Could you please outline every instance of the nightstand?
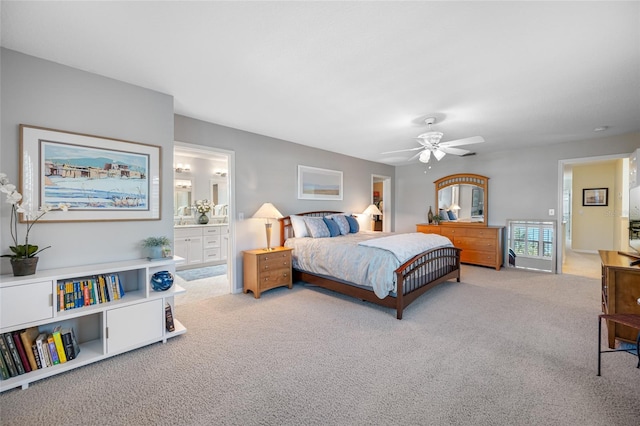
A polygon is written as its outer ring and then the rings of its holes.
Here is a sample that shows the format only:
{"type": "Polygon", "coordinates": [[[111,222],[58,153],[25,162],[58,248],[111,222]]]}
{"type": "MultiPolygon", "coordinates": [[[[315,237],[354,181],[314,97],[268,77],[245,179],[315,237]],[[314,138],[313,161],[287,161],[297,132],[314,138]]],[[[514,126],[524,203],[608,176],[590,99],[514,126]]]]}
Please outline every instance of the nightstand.
{"type": "Polygon", "coordinates": [[[291,253],[293,249],[284,247],[276,247],[269,251],[262,249],[243,251],[243,260],[244,282],[243,290],[246,294],[249,290],[253,292],[255,298],[260,298],[261,292],[277,287],[286,286],[291,289],[292,285],[291,253]]]}

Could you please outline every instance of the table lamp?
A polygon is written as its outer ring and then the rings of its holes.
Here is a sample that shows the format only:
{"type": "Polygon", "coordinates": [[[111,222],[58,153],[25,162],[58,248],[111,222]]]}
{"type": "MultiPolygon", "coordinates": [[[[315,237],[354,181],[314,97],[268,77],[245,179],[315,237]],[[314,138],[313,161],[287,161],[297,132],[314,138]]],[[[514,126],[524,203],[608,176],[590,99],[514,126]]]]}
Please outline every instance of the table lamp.
{"type": "Polygon", "coordinates": [[[271,237],[272,226],[271,219],[276,219],[284,217],[271,203],[264,203],[252,217],[253,218],[262,218],[266,220],[265,225],[266,234],[267,242],[267,246],[265,250],[269,251],[273,250],[270,245],[271,237]]]}
{"type": "Polygon", "coordinates": [[[363,212],[362,214],[371,216],[378,215],[382,215],[382,213],[374,204],[370,204],[363,212]]]}

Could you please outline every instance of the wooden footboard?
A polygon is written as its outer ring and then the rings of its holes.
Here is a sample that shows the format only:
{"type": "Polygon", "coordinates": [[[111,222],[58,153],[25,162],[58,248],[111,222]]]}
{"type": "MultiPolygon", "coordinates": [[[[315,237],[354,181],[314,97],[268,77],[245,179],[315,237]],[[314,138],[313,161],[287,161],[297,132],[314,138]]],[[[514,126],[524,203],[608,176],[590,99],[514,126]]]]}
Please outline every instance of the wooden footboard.
{"type": "Polygon", "coordinates": [[[397,283],[396,308],[397,314],[397,319],[402,319],[403,309],[409,305],[421,295],[430,289],[445,281],[455,278],[457,282],[460,282],[460,255],[461,249],[453,247],[441,247],[424,252],[416,256],[401,266],[395,271],[397,283]]]}
{"type": "Polygon", "coordinates": [[[397,282],[397,293],[395,297],[390,295],[383,299],[378,298],[373,291],[348,283],[302,271],[294,271],[294,280],[302,281],[343,294],[396,310],[396,318],[401,320],[405,308],[425,292],[441,283],[455,278],[458,283],[460,279],[460,253],[461,249],[453,247],[442,247],[423,252],[402,265],[395,271],[397,282]]]}

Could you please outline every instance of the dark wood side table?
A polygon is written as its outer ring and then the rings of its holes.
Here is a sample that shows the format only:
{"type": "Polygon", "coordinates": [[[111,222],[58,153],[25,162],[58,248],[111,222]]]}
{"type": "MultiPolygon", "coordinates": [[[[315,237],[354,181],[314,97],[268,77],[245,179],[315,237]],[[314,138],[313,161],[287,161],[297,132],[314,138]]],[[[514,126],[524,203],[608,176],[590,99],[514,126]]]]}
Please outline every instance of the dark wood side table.
{"type": "Polygon", "coordinates": [[[624,325],[638,330],[638,336],[636,340],[636,353],[638,357],[638,363],[637,368],[640,368],[640,315],[632,314],[600,314],[598,320],[598,371],[597,375],[600,376],[601,370],[601,353],[618,352],[630,352],[630,349],[618,349],[602,350],[601,344],[602,336],[602,325],[601,323],[603,319],[608,321],[608,325],[612,323],[624,325]]]}
{"type": "MultiPolygon", "coordinates": [[[[602,275],[601,284],[601,306],[603,314],[627,314],[640,315],[640,305],[637,301],[640,297],[640,266],[631,264],[636,259],[615,251],[600,250],[602,275]]],[[[630,343],[636,343],[637,331],[624,324],[607,321],[607,342],[610,349],[614,349],[616,339],[630,343]]]]}

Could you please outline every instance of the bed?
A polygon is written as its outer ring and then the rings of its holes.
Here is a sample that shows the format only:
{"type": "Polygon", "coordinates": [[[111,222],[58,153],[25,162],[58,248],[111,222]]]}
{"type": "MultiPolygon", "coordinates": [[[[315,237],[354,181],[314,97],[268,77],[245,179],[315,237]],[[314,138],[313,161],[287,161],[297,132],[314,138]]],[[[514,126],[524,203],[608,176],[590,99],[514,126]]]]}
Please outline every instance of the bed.
{"type": "Polygon", "coordinates": [[[299,238],[295,235],[292,220],[298,222],[300,217],[307,218],[322,218],[345,214],[332,211],[312,211],[284,217],[280,219],[280,245],[293,248],[293,281],[301,281],[389,308],[395,309],[397,319],[402,319],[403,310],[425,292],[441,283],[453,279],[460,283],[460,249],[450,244],[412,253],[404,263],[395,258],[396,265],[391,269],[385,264],[384,272],[374,271],[378,276],[374,286],[349,272],[337,274],[322,256],[322,244],[329,245],[328,250],[334,253],[334,259],[339,258],[337,250],[343,250],[343,253],[352,252],[357,258],[341,261],[357,265],[362,269],[370,269],[369,264],[382,262],[382,251],[393,257],[387,250],[376,247],[386,237],[392,241],[399,234],[383,233],[367,231],[354,232],[361,235],[343,235],[327,238],[299,238]],[[301,258],[306,252],[311,254],[309,258],[301,258]],[[315,269],[314,262],[321,266],[315,269]]]}

